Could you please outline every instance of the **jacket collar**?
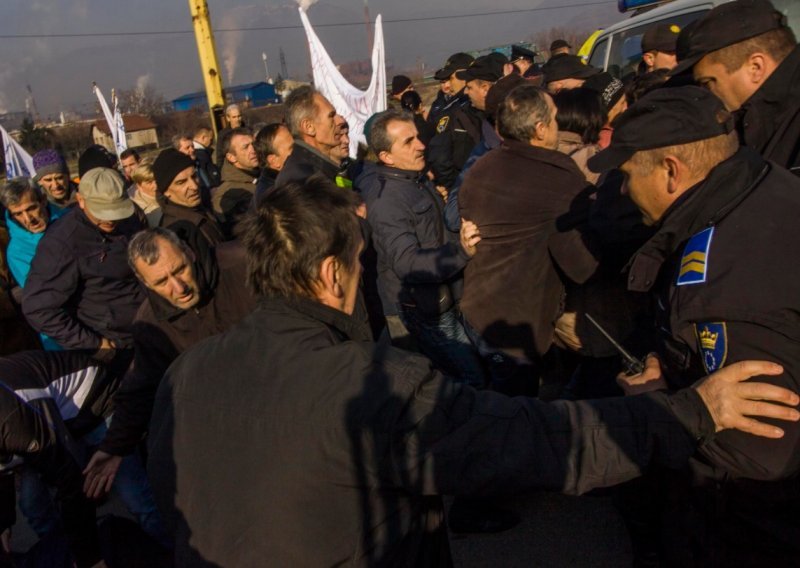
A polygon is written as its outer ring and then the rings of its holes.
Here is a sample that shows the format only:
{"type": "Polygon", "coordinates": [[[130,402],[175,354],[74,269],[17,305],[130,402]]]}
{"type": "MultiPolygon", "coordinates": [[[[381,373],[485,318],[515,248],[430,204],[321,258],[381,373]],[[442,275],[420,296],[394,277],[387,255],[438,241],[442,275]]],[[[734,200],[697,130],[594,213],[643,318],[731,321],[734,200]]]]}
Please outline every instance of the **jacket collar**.
{"type": "Polygon", "coordinates": [[[534,146],[527,143],[507,139],[502,142],[501,148],[506,151],[527,159],[545,163],[564,169],[569,170],[583,178],[584,176],[580,171],[572,158],[556,150],[534,146]]]}
{"type": "Polygon", "coordinates": [[[226,160],[223,166],[221,173],[222,181],[245,182],[253,184],[255,183],[259,175],[259,169],[250,170],[240,169],[235,166],[226,160]]]}
{"type": "Polygon", "coordinates": [[[310,155],[309,157],[323,162],[334,168],[338,171],[341,166],[329,157],[321,153],[320,151],[301,140],[296,138],[294,142],[294,147],[293,152],[297,151],[298,149],[310,155]]]}
{"type": "Polygon", "coordinates": [[[379,176],[386,178],[392,178],[400,180],[412,181],[418,183],[422,181],[423,176],[423,172],[418,171],[404,170],[392,167],[382,164],[378,164],[376,168],[379,176]]]}
{"type": "Polygon", "coordinates": [[[366,326],[346,313],[327,306],[314,300],[303,298],[276,298],[261,298],[259,304],[267,308],[283,311],[287,308],[326,325],[339,334],[344,340],[371,341],[370,333],[366,326]]]}
{"type": "Polygon", "coordinates": [[[705,228],[715,225],[731,212],[754,190],[771,168],[757,153],[743,146],[734,156],[716,166],[705,179],[686,191],[666,212],[655,235],[637,251],[629,263],[628,290],[646,293],[652,288],[665,261],[690,237],[705,228]]]}

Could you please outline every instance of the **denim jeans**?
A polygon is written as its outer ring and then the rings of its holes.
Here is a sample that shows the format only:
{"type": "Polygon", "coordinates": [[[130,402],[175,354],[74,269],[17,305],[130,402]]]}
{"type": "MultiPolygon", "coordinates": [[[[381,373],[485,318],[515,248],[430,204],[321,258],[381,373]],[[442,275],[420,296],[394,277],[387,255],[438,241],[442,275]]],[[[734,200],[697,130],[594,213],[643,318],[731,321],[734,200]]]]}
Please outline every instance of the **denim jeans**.
{"type": "Polygon", "coordinates": [[[400,304],[397,310],[402,322],[416,341],[420,351],[432,361],[435,366],[458,382],[465,383],[477,388],[483,388],[485,384],[485,375],[478,352],[466,334],[459,311],[455,307],[439,315],[430,316],[422,313],[414,307],[400,304]]]}
{"type": "MultiPolygon", "coordinates": [[[[136,452],[124,458],[119,467],[112,488],[145,532],[161,544],[171,548],[160,515],[156,507],[152,491],[140,456],[136,452]]],[[[58,527],[59,517],[52,498],[51,489],[32,468],[22,467],[20,474],[19,506],[32,529],[41,537],[58,527]]],[[[103,422],[94,430],[83,437],[80,441],[80,447],[86,450],[86,455],[81,457],[83,462],[88,459],[102,440],[108,428],[107,423],[103,422]]]]}

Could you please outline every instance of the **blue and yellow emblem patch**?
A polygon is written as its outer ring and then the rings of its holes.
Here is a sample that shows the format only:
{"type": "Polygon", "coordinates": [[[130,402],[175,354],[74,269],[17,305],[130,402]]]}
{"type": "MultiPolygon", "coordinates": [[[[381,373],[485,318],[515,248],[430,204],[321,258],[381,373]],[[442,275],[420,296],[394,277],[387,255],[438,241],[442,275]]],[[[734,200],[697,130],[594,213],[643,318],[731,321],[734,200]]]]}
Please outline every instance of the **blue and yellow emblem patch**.
{"type": "Polygon", "coordinates": [[[688,242],[684,250],[681,262],[679,274],[677,281],[677,286],[702,283],[706,282],[708,263],[708,256],[714,230],[713,226],[693,236],[688,242]]]}
{"type": "Polygon", "coordinates": [[[446,129],[449,123],[450,117],[448,116],[443,116],[445,117],[441,117],[437,124],[436,128],[436,132],[439,133],[443,133],[446,129]]]}
{"type": "Polygon", "coordinates": [[[695,324],[695,332],[698,340],[704,367],[707,373],[711,373],[723,367],[726,361],[728,349],[727,348],[727,331],[725,322],[712,322],[710,323],[695,324]]]}

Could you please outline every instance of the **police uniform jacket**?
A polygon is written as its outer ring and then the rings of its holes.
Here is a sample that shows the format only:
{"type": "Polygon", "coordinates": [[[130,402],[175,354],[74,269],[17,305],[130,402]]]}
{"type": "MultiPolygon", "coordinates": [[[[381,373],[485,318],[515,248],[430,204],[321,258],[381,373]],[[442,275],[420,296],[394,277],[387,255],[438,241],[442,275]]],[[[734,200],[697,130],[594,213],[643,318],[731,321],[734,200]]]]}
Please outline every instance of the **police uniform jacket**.
{"type": "Polygon", "coordinates": [[[736,113],[737,125],[743,145],[749,146],[757,150],[763,157],[791,170],[794,174],[800,176],[800,45],[795,47],[761,87],[748,99],[736,113]]]}
{"type": "MultiPolygon", "coordinates": [[[[798,392],[800,384],[800,281],[795,262],[800,246],[800,234],[794,229],[800,214],[800,182],[782,167],[764,161],[752,150],[743,148],[733,157],[717,166],[705,180],[684,194],[667,213],[656,234],[634,256],[629,271],[629,290],[654,291],[657,297],[658,331],[661,338],[661,351],[670,384],[678,389],[730,363],[751,359],[772,360],[784,365],[784,374],[766,380],[798,392]]],[[[785,436],[778,440],[769,440],[730,430],[721,432],[711,442],[701,445],[690,463],[694,489],[686,489],[686,508],[695,512],[684,516],[688,538],[705,556],[684,557],[680,562],[742,563],[754,549],[761,562],[771,558],[800,559],[800,519],[796,514],[800,499],[797,475],[800,470],[800,423],[784,423],[785,436]]]]}
{"type": "Polygon", "coordinates": [[[481,124],[484,114],[473,107],[463,91],[456,98],[458,102],[441,114],[435,125],[435,133],[426,149],[426,157],[427,163],[435,178],[435,183],[450,188],[455,182],[461,170],[473,149],[481,141],[481,124]]]}
{"type": "Polygon", "coordinates": [[[424,357],[368,341],[368,330],[354,318],[312,300],[264,299],[258,309],[225,334],[207,339],[175,360],[157,393],[150,433],[148,471],[159,508],[176,538],[176,566],[353,566],[451,566],[439,494],[512,495],[539,487],[575,494],[635,477],[648,462],[680,465],[695,448],[695,440],[713,433],[713,424],[695,391],[594,401],[545,403],[523,397],[509,398],[490,391],[478,391],[442,377],[424,357]]]}

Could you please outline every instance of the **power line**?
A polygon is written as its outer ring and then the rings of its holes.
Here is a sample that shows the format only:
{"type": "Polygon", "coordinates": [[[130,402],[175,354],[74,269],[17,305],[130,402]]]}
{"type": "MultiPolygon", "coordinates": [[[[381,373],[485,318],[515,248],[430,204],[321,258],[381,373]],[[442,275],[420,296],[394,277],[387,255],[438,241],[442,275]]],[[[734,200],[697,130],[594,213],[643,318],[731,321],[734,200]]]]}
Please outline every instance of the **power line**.
{"type": "MultiPolygon", "coordinates": [[[[463,14],[384,20],[383,24],[390,24],[459,19],[527,13],[551,10],[556,10],[616,3],[616,0],[602,0],[589,2],[568,4],[563,4],[556,6],[545,6],[534,8],[463,14]]],[[[82,33],[42,34],[0,34],[0,39],[36,39],[69,38],[109,37],[193,34],[193,30],[171,30],[169,31],[134,31],[82,33]]],[[[288,25],[284,26],[274,26],[239,28],[221,28],[213,29],[214,33],[287,30],[292,29],[302,29],[302,25],[288,25]]],[[[351,26],[364,26],[364,21],[351,22],[320,24],[315,24],[314,28],[340,27],[351,26]]]]}

